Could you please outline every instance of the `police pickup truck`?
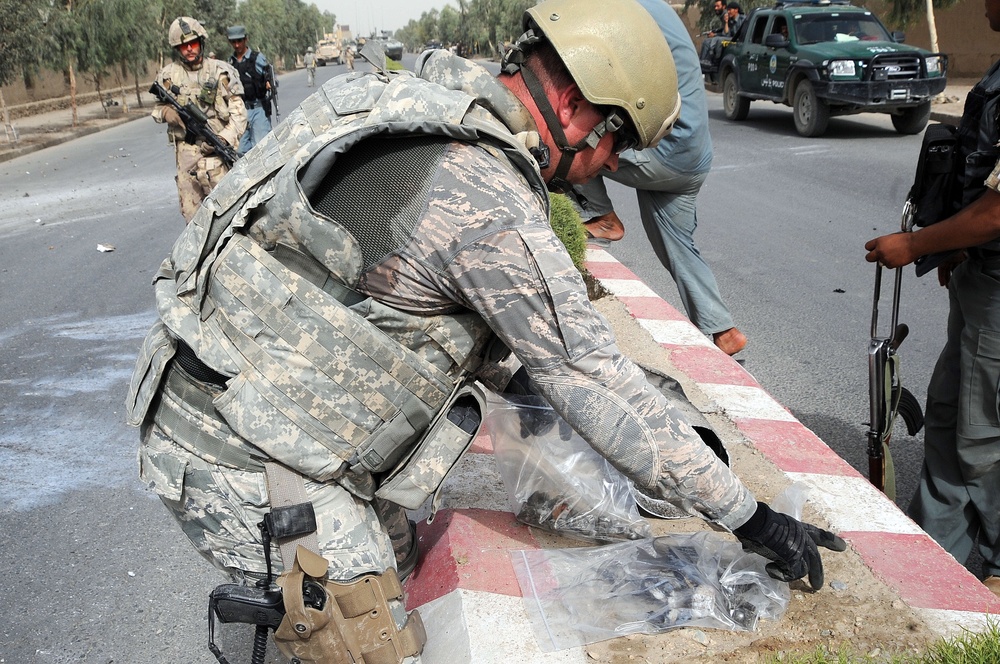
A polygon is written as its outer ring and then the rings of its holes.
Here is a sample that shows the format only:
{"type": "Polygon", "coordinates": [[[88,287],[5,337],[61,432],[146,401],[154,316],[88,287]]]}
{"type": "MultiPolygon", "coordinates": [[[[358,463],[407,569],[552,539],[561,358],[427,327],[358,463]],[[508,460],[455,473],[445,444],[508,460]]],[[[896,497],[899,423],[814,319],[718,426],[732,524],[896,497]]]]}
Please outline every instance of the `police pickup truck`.
{"type": "Polygon", "coordinates": [[[747,118],[751,101],[765,100],[792,107],[795,128],[802,136],[818,136],[825,133],[830,116],[872,112],[890,113],[893,126],[901,134],[921,133],[929,121],[931,99],[946,88],[947,56],[903,44],[904,34],[897,32],[890,34],[874,14],[845,0],[816,0],[809,2],[780,2],[773,7],[753,10],[732,42],[724,42],[719,62],[701,64],[709,87],[718,90],[721,84],[726,118],[739,121],[747,118]]]}

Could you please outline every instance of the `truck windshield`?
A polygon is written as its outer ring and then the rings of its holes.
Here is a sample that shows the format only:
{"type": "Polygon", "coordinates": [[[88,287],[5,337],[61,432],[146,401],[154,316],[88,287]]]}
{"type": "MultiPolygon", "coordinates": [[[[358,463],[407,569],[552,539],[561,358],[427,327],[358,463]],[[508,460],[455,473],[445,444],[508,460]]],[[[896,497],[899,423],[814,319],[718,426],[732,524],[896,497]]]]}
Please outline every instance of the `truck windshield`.
{"type": "Polygon", "coordinates": [[[832,13],[796,15],[794,21],[798,44],[813,44],[823,42],[871,41],[892,41],[886,30],[878,20],[871,14],[856,12],[858,13],[832,13]]]}

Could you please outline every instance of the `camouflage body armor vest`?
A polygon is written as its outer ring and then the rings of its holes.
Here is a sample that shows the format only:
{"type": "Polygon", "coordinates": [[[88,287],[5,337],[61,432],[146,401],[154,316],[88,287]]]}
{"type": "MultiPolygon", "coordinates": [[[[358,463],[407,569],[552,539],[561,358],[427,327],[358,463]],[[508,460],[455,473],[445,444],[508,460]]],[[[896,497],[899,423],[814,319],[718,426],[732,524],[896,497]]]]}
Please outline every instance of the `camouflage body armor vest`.
{"type": "MultiPolygon", "coordinates": [[[[477,314],[465,313],[416,317],[353,292],[365,263],[365,248],[378,240],[315,210],[309,200],[329,171],[361,141],[374,137],[438,136],[473,143],[512,161],[547,207],[547,195],[533,158],[515,136],[469,94],[435,85],[404,72],[398,74],[349,74],[333,79],[306,100],[230,172],[205,201],[178,240],[154,282],[161,321],[149,332],[131,383],[129,422],[141,424],[179,338],[210,368],[230,378],[213,403],[235,433],[251,444],[250,453],[262,453],[317,481],[335,480],[364,498],[372,498],[371,474],[391,471],[478,362],[491,331],[477,314]]],[[[412,228],[394,229],[408,236],[412,228]]]]}
{"type": "MultiPolygon", "coordinates": [[[[225,123],[229,122],[230,114],[227,102],[219,91],[219,87],[223,84],[221,79],[225,78],[230,86],[239,83],[238,75],[234,77],[231,70],[221,61],[211,58],[204,58],[201,65],[197,69],[191,70],[176,62],[168,63],[161,72],[162,82],[165,88],[172,92],[182,106],[192,101],[209,119],[209,127],[218,134],[222,133],[225,123]],[[172,85],[178,88],[176,94],[171,91],[172,85]]],[[[183,132],[171,131],[167,133],[172,142],[183,137],[183,132]]],[[[239,89],[232,94],[242,94],[239,89]]]]}

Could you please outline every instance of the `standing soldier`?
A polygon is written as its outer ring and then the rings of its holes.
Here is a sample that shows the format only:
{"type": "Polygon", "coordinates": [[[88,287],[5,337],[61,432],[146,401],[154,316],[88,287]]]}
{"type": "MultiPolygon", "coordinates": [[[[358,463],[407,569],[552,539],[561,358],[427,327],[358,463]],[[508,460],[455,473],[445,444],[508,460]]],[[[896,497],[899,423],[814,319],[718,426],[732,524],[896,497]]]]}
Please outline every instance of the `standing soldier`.
{"type": "Polygon", "coordinates": [[[304,62],[307,73],[308,87],[313,87],[315,83],[316,60],[313,48],[308,46],[304,59],[304,62]]]}
{"type": "MultiPolygon", "coordinates": [[[[202,57],[207,33],[198,21],[189,17],[179,17],[171,25],[168,32],[168,42],[178,53],[180,61],[168,64],[158,73],[157,82],[174,95],[182,106],[191,101],[209,118],[209,127],[224,141],[235,147],[246,128],[246,111],[240,96],[243,90],[236,72],[223,61],[202,57]]],[[[189,143],[185,141],[186,128],[177,111],[167,103],[160,103],[151,111],[154,121],[169,124],[168,137],[175,147],[177,170],[176,179],[181,211],[186,221],[190,221],[202,201],[229,170],[221,158],[214,154],[211,147],[201,142],[189,143]]]]}
{"type": "MultiPolygon", "coordinates": [[[[908,515],[958,561],[969,566],[974,551],[981,555],[983,584],[1000,596],[1000,457],[1000,361],[1000,297],[1000,117],[1000,60],[995,62],[968,95],[957,131],[957,143],[952,175],[956,182],[950,194],[942,194],[942,208],[949,216],[914,232],[882,236],[866,242],[867,260],[895,270],[924,256],[941,253],[950,257],[937,266],[939,284],[948,289],[950,307],[946,343],[939,356],[927,388],[924,457],[919,484],[908,508],[908,515]]],[[[991,31],[1000,32],[1000,0],[985,0],[986,17],[991,31]]]]}
{"type": "Polygon", "coordinates": [[[355,45],[347,44],[344,49],[344,53],[345,61],[349,70],[354,71],[355,49],[355,45]]]}
{"type": "Polygon", "coordinates": [[[244,90],[243,98],[247,111],[247,130],[241,138],[238,153],[242,156],[261,140],[271,129],[270,112],[268,107],[271,85],[267,75],[270,65],[263,54],[248,48],[246,28],[240,24],[228,28],[227,37],[234,50],[228,61],[239,73],[239,78],[244,90]]]}

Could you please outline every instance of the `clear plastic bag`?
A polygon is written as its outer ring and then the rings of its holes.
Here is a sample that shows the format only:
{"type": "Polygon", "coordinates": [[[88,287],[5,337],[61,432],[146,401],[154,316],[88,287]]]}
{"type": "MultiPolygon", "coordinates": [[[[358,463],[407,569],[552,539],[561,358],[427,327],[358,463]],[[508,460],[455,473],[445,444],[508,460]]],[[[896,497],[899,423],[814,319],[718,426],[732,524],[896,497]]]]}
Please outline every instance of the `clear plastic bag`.
{"type": "Polygon", "coordinates": [[[580,646],[632,633],[654,634],[678,627],[698,627],[754,632],[759,619],[779,620],[787,607],[789,596],[788,585],[773,579],[765,572],[766,559],[744,551],[739,543],[715,533],[699,532],[584,548],[511,551],[512,561],[539,646],[545,652],[580,646]]]}
{"type": "Polygon", "coordinates": [[[650,525],[638,514],[631,482],[575,432],[540,396],[510,396],[491,400],[485,425],[493,444],[495,457],[514,513],[521,523],[592,542],[603,542],[650,537],[650,525]]]}

